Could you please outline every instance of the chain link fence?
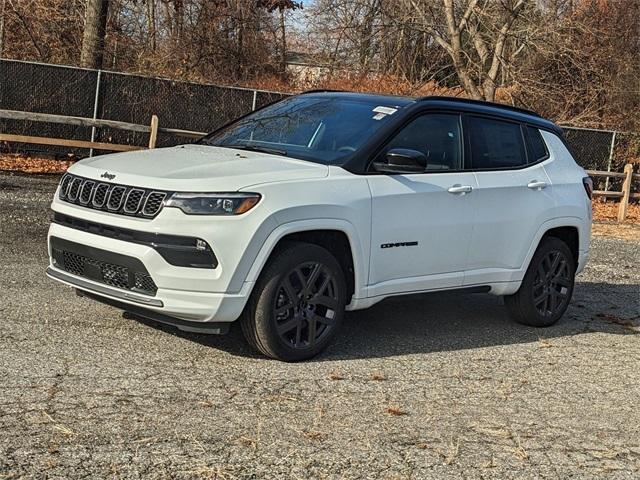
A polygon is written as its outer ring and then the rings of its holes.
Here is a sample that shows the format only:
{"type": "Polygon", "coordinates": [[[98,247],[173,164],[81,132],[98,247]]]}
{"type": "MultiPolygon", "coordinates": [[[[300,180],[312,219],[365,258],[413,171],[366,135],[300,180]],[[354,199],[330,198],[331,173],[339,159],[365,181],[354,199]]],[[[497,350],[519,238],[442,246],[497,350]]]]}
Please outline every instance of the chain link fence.
{"type": "MultiPolygon", "coordinates": [[[[10,60],[0,60],[0,109],[4,109],[121,121],[149,125],[152,115],[158,115],[162,127],[206,132],[211,131],[238,117],[264,105],[287,97],[284,93],[202,84],[128,74],[10,60]]],[[[569,145],[578,163],[587,170],[622,171],[625,163],[640,163],[640,134],[635,133],[572,127],[563,127],[569,145]]],[[[57,124],[9,120],[0,120],[0,131],[6,133],[140,145],[147,145],[147,134],[104,128],[95,129],[57,124]]],[[[50,154],[66,155],[70,154],[69,148],[13,144],[8,147],[18,151],[38,151],[50,154]]],[[[185,138],[159,133],[157,146],[170,146],[185,142],[185,138]]],[[[600,190],[620,190],[619,179],[598,179],[596,188],[600,190]]],[[[88,156],[88,150],[76,149],[70,152],[79,156],[88,156]]]]}
{"type": "MultiPolygon", "coordinates": [[[[0,109],[13,110],[120,121],[148,125],[153,114],[159,116],[161,127],[206,132],[211,131],[238,117],[264,105],[285,98],[287,94],[258,90],[193,83],[136,75],[10,60],[0,60],[0,109]]],[[[147,134],[104,128],[92,128],[4,119],[0,121],[0,131],[4,133],[138,145],[145,146],[149,140],[147,134]]],[[[63,147],[12,144],[11,148],[18,151],[36,151],[49,154],[87,156],[90,152],[85,149],[70,149],[63,147]]],[[[185,138],[160,132],[156,146],[170,146],[185,142],[185,138]]]]}
{"type": "MultiPolygon", "coordinates": [[[[640,133],[616,131],[564,126],[563,128],[567,142],[577,162],[586,169],[612,172],[622,172],[626,163],[640,164],[640,133]]],[[[595,190],[612,191],[620,191],[622,186],[622,178],[598,178],[594,180],[595,190]]]]}

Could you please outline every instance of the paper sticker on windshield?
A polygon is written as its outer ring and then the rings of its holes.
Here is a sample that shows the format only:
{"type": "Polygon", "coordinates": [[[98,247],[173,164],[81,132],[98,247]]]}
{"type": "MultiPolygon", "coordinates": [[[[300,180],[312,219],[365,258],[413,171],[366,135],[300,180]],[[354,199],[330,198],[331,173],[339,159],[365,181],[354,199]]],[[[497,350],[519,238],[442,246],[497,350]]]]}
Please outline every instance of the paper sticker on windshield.
{"type": "Polygon", "coordinates": [[[372,117],[375,120],[380,120],[386,117],[387,115],[383,113],[378,113],[372,117]]]}
{"type": "Polygon", "coordinates": [[[373,109],[373,112],[380,113],[386,115],[391,115],[397,112],[396,108],[382,106],[378,106],[373,109]]]}

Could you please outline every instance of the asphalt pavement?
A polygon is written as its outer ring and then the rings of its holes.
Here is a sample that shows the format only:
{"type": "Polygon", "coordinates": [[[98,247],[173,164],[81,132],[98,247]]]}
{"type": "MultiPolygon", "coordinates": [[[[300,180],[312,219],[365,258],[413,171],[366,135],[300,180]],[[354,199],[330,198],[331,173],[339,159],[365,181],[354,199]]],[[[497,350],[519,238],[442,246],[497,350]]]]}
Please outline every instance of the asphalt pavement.
{"type": "Polygon", "coordinates": [[[349,314],[338,340],[319,359],[292,365],[262,358],[247,348],[237,327],[227,336],[194,335],[123,317],[120,311],[76,296],[72,290],[46,278],[46,233],[50,217],[49,202],[59,178],[52,176],[0,175],[0,479],[17,478],[302,478],[441,479],[452,478],[640,478],[640,241],[593,237],[591,262],[578,279],[573,302],[564,318],[552,328],[534,329],[511,322],[499,298],[478,294],[433,294],[405,301],[387,301],[368,310],[349,314]]]}

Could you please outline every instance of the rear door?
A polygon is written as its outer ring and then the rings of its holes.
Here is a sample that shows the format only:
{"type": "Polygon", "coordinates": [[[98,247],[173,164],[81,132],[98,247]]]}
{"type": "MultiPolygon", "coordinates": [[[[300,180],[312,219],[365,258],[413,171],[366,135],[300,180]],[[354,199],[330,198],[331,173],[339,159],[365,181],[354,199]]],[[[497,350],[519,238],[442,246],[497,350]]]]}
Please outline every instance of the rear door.
{"type": "Polygon", "coordinates": [[[427,166],[424,172],[407,174],[376,174],[368,177],[372,198],[372,220],[369,295],[373,296],[430,289],[460,286],[463,280],[468,248],[471,237],[476,180],[474,174],[463,169],[464,148],[460,115],[453,113],[425,113],[410,121],[381,151],[379,158],[383,158],[390,149],[401,148],[421,151],[427,158],[427,166]]]}
{"type": "Polygon", "coordinates": [[[469,167],[476,175],[478,186],[473,198],[476,205],[474,225],[464,283],[466,285],[482,284],[505,279],[505,271],[520,269],[539,227],[548,219],[554,208],[555,204],[549,188],[550,182],[543,165],[548,155],[543,143],[539,145],[536,153],[532,150],[529,136],[534,134],[524,125],[504,120],[479,116],[469,115],[464,118],[469,156],[469,167]]]}

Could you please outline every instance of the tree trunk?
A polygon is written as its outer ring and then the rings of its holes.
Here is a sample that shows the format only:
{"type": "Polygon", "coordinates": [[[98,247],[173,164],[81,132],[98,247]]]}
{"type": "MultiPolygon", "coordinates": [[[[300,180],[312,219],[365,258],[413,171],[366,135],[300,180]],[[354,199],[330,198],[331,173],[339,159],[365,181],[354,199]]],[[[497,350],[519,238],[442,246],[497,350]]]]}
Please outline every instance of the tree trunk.
{"type": "Polygon", "coordinates": [[[1,58],[3,53],[4,47],[4,38],[5,22],[6,0],[0,0],[0,56],[1,58]]]}
{"type": "Polygon", "coordinates": [[[109,0],[87,0],[86,6],[84,31],[80,65],[86,68],[100,69],[103,65],[104,49],[104,44],[109,0]]]}
{"type": "Polygon", "coordinates": [[[157,47],[156,36],[156,9],[155,0],[148,0],[148,25],[150,44],[151,49],[154,53],[157,47]]]}
{"type": "Polygon", "coordinates": [[[284,9],[280,9],[280,19],[281,41],[281,50],[282,56],[281,63],[282,61],[281,69],[281,73],[284,75],[286,72],[286,52],[287,48],[286,39],[285,13],[284,9]]]}

